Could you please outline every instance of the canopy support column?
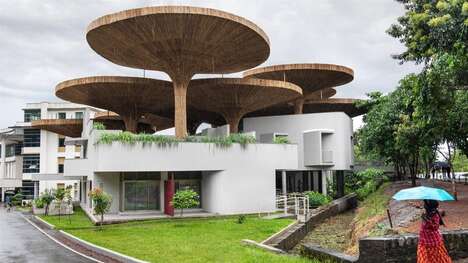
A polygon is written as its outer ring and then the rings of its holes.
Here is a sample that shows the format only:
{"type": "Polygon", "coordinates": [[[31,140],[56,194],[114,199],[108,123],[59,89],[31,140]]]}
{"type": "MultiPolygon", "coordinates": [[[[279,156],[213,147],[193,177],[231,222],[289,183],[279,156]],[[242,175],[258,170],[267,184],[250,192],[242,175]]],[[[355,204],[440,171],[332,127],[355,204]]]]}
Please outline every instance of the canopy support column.
{"type": "Polygon", "coordinates": [[[295,101],[294,106],[294,114],[301,114],[303,113],[303,109],[304,99],[299,99],[295,101]]]}
{"type": "Polygon", "coordinates": [[[175,134],[177,138],[183,138],[187,136],[187,101],[186,99],[187,95],[187,91],[190,80],[193,74],[189,74],[186,76],[170,76],[173,81],[174,93],[174,114],[175,134]]]}

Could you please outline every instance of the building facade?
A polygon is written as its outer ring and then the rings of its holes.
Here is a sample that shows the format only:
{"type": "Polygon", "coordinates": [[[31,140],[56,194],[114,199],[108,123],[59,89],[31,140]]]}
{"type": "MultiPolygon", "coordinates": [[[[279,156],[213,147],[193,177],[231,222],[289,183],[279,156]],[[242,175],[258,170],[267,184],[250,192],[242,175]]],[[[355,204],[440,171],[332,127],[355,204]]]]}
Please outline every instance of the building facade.
{"type": "Polygon", "coordinates": [[[2,198],[6,190],[13,192],[21,192],[25,199],[33,199],[46,189],[71,188],[71,193],[74,200],[79,200],[79,181],[71,177],[63,177],[64,169],[65,159],[69,159],[80,158],[81,150],[79,146],[70,145],[65,145],[65,136],[50,131],[38,129],[32,125],[32,121],[43,120],[57,120],[82,119],[85,111],[91,107],[65,102],[56,103],[44,102],[39,103],[29,103],[23,108],[24,116],[23,120],[18,122],[4,133],[2,139],[2,154],[5,148],[5,157],[1,158],[2,170],[2,178],[8,178],[15,177],[15,182],[3,179],[0,185],[3,189],[2,198]],[[3,147],[4,143],[7,147],[3,147]]]}

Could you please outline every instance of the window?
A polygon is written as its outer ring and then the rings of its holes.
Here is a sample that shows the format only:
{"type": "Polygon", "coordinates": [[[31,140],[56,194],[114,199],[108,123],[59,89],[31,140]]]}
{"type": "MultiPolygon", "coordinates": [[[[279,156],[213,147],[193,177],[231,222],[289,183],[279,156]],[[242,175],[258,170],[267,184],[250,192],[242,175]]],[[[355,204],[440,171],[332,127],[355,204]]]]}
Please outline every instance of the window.
{"type": "Polygon", "coordinates": [[[24,132],[24,144],[23,142],[24,147],[39,147],[40,145],[40,130],[38,129],[25,129],[24,132]]]}
{"type": "Polygon", "coordinates": [[[59,137],[58,142],[58,147],[65,147],[65,138],[63,137],[59,137]]]}
{"type": "Polygon", "coordinates": [[[30,122],[34,120],[39,120],[41,117],[41,110],[39,109],[27,109],[25,110],[24,111],[24,122],[30,122]]]}
{"type": "Polygon", "coordinates": [[[83,119],[83,112],[75,112],[75,119],[83,119]]]}
{"type": "Polygon", "coordinates": [[[15,155],[15,146],[14,144],[12,145],[7,145],[5,149],[6,150],[5,155],[6,153],[6,157],[11,157],[15,155]]]}
{"type": "Polygon", "coordinates": [[[40,171],[40,158],[39,154],[34,154],[36,155],[24,155],[23,160],[23,173],[39,173],[40,171]]]}
{"type": "Polygon", "coordinates": [[[59,112],[58,115],[58,119],[66,119],[66,113],[64,112],[59,112]]]}
{"type": "Polygon", "coordinates": [[[65,189],[65,184],[63,183],[57,183],[57,189],[65,189]]]}
{"type": "Polygon", "coordinates": [[[64,157],[60,157],[57,159],[58,163],[58,173],[64,173],[64,162],[65,158],[64,157]]]}

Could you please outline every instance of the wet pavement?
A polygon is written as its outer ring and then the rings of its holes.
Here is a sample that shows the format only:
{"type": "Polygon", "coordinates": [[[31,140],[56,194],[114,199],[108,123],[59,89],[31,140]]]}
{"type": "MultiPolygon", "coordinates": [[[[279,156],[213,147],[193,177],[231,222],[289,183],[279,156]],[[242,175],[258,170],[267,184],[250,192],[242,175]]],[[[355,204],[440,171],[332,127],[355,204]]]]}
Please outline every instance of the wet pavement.
{"type": "Polygon", "coordinates": [[[0,262],[5,263],[46,263],[64,262],[71,263],[84,263],[93,262],[59,245],[50,239],[30,224],[17,212],[13,211],[8,213],[1,203],[0,212],[0,262]]]}

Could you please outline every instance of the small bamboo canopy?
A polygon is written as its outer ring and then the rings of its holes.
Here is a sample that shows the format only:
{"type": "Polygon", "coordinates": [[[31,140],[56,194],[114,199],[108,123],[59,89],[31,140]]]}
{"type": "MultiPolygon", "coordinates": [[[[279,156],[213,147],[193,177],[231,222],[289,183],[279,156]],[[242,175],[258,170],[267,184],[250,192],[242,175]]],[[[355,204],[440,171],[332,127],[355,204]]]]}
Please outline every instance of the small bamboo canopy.
{"type": "Polygon", "coordinates": [[[188,95],[189,105],[201,110],[209,111],[213,111],[223,116],[226,121],[230,126],[230,131],[234,133],[238,131],[238,126],[241,118],[247,113],[299,97],[302,93],[301,89],[292,83],[279,81],[255,79],[229,78],[213,78],[209,79],[197,79],[191,81],[188,95]]]}

